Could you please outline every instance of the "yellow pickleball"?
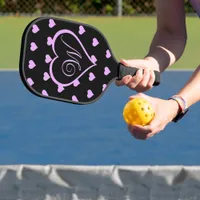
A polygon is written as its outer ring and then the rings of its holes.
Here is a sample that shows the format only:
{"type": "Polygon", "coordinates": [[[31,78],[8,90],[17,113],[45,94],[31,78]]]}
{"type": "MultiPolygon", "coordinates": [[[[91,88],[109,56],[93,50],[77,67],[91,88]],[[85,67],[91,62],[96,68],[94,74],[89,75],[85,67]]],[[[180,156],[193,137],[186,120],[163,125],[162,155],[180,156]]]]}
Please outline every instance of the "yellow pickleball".
{"type": "Polygon", "coordinates": [[[124,119],[127,124],[136,125],[140,125],[144,126],[150,123],[152,120],[155,114],[152,104],[147,100],[143,98],[137,98],[130,100],[125,106],[123,111],[123,115],[124,119]]]}

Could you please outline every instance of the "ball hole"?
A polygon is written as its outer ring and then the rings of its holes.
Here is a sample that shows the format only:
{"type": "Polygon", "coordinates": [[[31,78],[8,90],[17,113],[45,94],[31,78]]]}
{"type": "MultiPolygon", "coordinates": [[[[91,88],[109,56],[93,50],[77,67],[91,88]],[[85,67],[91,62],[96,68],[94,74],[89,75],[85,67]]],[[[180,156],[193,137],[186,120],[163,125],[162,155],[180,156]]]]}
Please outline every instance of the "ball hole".
{"type": "Polygon", "coordinates": [[[141,108],[142,111],[144,111],[144,108],[141,108]]]}
{"type": "Polygon", "coordinates": [[[147,113],[145,116],[146,117],[148,117],[147,113]]]}

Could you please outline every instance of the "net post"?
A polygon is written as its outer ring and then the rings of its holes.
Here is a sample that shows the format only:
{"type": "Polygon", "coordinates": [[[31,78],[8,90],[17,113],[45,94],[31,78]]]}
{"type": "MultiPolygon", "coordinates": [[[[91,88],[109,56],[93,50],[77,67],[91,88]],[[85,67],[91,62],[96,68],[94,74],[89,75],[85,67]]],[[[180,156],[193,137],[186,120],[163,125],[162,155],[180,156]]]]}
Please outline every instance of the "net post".
{"type": "Polygon", "coordinates": [[[120,17],[123,15],[122,10],[122,6],[123,0],[116,0],[117,2],[117,16],[120,17]]]}

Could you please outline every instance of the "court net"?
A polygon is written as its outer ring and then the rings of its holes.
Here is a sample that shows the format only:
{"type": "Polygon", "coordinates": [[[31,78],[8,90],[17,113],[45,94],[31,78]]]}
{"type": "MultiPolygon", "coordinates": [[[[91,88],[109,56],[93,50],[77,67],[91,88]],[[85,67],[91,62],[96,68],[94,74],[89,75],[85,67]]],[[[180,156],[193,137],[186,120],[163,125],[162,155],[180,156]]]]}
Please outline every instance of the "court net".
{"type": "Polygon", "coordinates": [[[8,166],[0,166],[0,200],[87,200],[167,200],[200,200],[200,167],[196,166],[74,166],[52,165],[43,166],[29,165],[16,165],[8,166]]]}

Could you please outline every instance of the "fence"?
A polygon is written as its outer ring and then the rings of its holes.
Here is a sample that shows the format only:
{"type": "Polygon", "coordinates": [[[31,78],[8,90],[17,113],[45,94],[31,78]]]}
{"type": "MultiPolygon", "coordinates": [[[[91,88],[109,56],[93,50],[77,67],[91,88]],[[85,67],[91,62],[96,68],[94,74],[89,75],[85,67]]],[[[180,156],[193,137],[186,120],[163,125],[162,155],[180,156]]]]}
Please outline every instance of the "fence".
{"type": "MultiPolygon", "coordinates": [[[[155,11],[154,0],[0,0],[0,14],[26,14],[30,15],[37,14],[41,15],[45,14],[68,15],[119,15],[117,16],[126,15],[149,14],[153,14],[155,11]]],[[[187,0],[185,0],[185,4],[186,12],[192,13],[193,9],[187,0]]]]}

